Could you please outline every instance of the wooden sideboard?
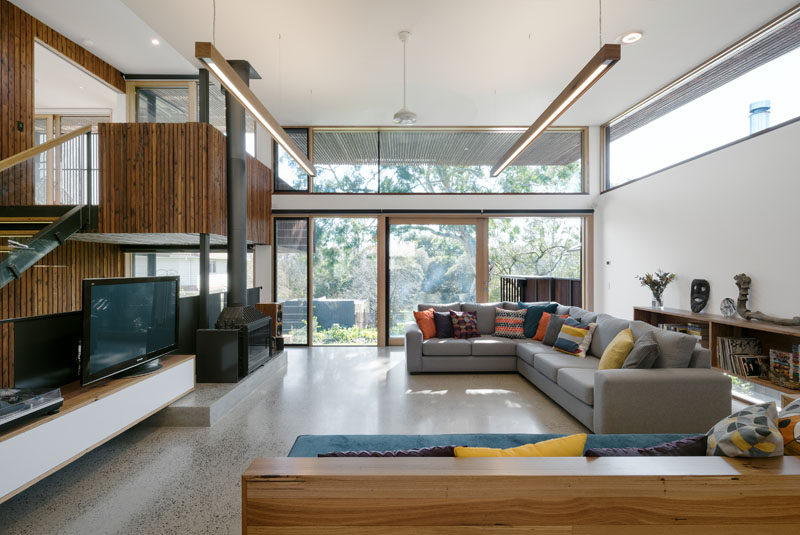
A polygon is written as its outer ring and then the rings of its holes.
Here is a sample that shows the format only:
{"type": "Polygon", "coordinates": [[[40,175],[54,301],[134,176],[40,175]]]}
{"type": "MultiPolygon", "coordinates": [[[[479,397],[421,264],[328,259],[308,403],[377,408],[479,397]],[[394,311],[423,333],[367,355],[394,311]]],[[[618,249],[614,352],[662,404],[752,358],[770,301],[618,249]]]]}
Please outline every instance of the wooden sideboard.
{"type": "Polygon", "coordinates": [[[82,388],[77,381],[62,388],[63,405],[58,413],[35,418],[0,434],[0,503],[8,499],[155,413],[195,389],[195,355],[168,355],[161,358],[162,368],[152,373],[136,377],[109,379],[82,388]]]}
{"type": "Polygon", "coordinates": [[[257,458],[242,476],[242,521],[244,534],[350,534],[453,535],[485,533],[511,534],[536,533],[600,535],[650,533],[662,535],[752,533],[795,534],[800,524],[800,458],[738,459],[720,457],[561,457],[549,458],[257,458]]]}
{"type": "Polygon", "coordinates": [[[677,309],[648,307],[634,307],[634,319],[655,325],[662,323],[690,323],[698,325],[702,328],[702,334],[701,345],[711,350],[712,360],[712,366],[729,375],[737,376],[744,380],[764,385],[781,392],[800,395],[800,391],[780,386],[759,378],[740,376],[720,367],[717,355],[717,338],[722,337],[752,337],[760,340],[764,353],[768,354],[768,349],[774,349],[791,352],[793,344],[800,343],[800,327],[783,326],[764,322],[745,320],[737,317],[727,318],[720,315],[700,313],[677,309]]]}

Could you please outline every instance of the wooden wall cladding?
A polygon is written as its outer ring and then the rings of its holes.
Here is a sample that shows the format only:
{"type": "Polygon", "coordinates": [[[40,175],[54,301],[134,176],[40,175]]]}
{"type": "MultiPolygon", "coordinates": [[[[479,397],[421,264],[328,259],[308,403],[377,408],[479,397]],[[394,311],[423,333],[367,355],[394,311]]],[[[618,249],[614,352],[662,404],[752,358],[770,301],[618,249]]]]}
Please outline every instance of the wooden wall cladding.
{"type": "MultiPolygon", "coordinates": [[[[37,40],[120,92],[125,92],[124,76],[118,70],[20,9],[7,0],[0,0],[0,160],[32,147],[35,109],[34,98],[34,42],[37,40]],[[23,131],[18,130],[17,122],[22,122],[23,131]]],[[[0,205],[34,205],[33,162],[27,162],[0,173],[0,205]]]]}
{"type": "Polygon", "coordinates": [[[99,126],[100,188],[99,224],[98,231],[102,233],[203,233],[226,234],[225,141],[223,134],[209,124],[199,123],[106,123],[99,126]]]}
{"type": "MultiPolygon", "coordinates": [[[[227,231],[226,152],[224,135],[211,125],[203,123],[104,123],[99,126],[100,198],[98,233],[205,233],[225,235],[227,231]]],[[[257,243],[269,243],[271,206],[271,170],[254,158],[247,157],[248,206],[248,239],[257,243]]]]}
{"type": "Polygon", "coordinates": [[[255,158],[248,156],[247,161],[248,218],[247,239],[260,244],[269,244],[271,235],[270,229],[272,186],[272,172],[268,167],[255,158]]]}
{"type": "Polygon", "coordinates": [[[34,23],[35,38],[42,44],[69,60],[83,70],[88,72],[112,88],[122,93],[126,93],[126,84],[122,73],[111,65],[51,28],[37,19],[33,19],[34,23]]]}
{"type": "MultiPolygon", "coordinates": [[[[0,0],[0,129],[0,160],[32,147],[33,142],[34,97],[33,47],[34,37],[34,19],[6,0],[0,0]],[[23,122],[24,131],[19,131],[17,127],[17,121],[23,122]]],[[[33,167],[32,163],[25,163],[0,173],[0,205],[34,204],[33,167]]]]}
{"type": "MultiPolygon", "coordinates": [[[[125,267],[124,256],[118,245],[82,242],[68,240],[65,244],[55,249],[29,270],[25,271],[20,278],[0,289],[0,319],[5,319],[74,311],[81,309],[81,282],[84,278],[103,277],[119,277],[124,276],[125,267]]],[[[0,387],[12,386],[13,381],[13,353],[14,341],[12,324],[0,322],[0,387]]]]}

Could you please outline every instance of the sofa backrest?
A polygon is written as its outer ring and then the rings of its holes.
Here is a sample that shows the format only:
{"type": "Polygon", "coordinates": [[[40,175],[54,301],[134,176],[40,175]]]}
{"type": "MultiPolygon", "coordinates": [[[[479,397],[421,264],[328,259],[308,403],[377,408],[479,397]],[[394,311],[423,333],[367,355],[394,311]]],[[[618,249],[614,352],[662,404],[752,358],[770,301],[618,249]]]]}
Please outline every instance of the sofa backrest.
{"type": "MultiPolygon", "coordinates": [[[[692,367],[692,358],[698,341],[695,336],[661,329],[641,321],[634,321],[629,324],[635,340],[646,331],[652,331],[658,345],[659,353],[653,368],[683,368],[692,367]]],[[[699,354],[694,363],[696,367],[705,367],[699,354]]]]}
{"type": "Polygon", "coordinates": [[[618,318],[605,313],[597,315],[595,322],[598,324],[594,331],[589,352],[594,356],[600,358],[608,345],[621,331],[629,327],[631,321],[618,318]]]}
{"type": "Polygon", "coordinates": [[[461,311],[462,304],[459,302],[453,302],[455,303],[441,304],[417,304],[417,311],[422,311],[431,308],[438,312],[447,312],[450,310],[461,311]]]}
{"type": "Polygon", "coordinates": [[[496,308],[500,308],[502,304],[501,302],[495,302],[493,303],[462,303],[462,311],[469,312],[476,312],[477,320],[478,330],[481,335],[486,335],[493,334],[495,330],[496,308]]]}

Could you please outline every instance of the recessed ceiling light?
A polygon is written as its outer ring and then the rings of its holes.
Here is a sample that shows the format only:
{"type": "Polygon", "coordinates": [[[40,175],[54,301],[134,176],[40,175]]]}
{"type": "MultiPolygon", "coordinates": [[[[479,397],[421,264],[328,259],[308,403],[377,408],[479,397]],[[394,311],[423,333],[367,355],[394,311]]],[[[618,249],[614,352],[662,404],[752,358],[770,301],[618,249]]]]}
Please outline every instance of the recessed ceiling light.
{"type": "Polygon", "coordinates": [[[92,40],[88,39],[84,39],[82,42],[84,46],[90,47],[94,45],[94,43],[92,40]]]}
{"type": "Polygon", "coordinates": [[[84,88],[84,86],[79,86],[79,89],[83,90],[84,88]]]}
{"type": "Polygon", "coordinates": [[[160,40],[156,38],[152,38],[154,39],[151,39],[151,44],[155,46],[161,45],[160,44],[160,40]]]}
{"type": "Polygon", "coordinates": [[[621,43],[626,44],[631,44],[636,42],[640,40],[643,36],[643,31],[630,31],[621,35],[619,39],[621,43]]]}

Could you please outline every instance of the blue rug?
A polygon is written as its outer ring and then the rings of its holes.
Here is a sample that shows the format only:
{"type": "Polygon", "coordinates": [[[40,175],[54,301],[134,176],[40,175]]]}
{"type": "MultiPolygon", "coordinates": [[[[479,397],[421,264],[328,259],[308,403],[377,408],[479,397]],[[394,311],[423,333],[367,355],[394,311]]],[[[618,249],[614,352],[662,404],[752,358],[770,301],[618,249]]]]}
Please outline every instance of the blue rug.
{"type": "MultiPolygon", "coordinates": [[[[438,435],[299,435],[287,456],[292,457],[315,457],[319,454],[337,451],[377,451],[415,449],[427,447],[448,445],[482,447],[507,448],[564,436],[563,434],[442,434],[438,435]]],[[[696,435],[674,434],[617,434],[601,435],[589,434],[585,448],[647,447],[696,435]]]]}

